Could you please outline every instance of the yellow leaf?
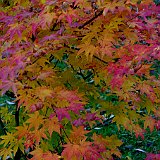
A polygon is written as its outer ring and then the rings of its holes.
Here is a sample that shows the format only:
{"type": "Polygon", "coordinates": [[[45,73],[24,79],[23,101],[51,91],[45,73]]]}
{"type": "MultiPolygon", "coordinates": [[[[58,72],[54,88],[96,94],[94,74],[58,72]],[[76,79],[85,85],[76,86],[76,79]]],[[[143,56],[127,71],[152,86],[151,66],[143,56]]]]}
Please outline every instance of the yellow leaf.
{"type": "Polygon", "coordinates": [[[45,127],[46,127],[51,137],[53,131],[58,132],[60,135],[60,125],[58,121],[58,118],[56,117],[54,117],[50,119],[47,119],[45,123],[45,127]]]}
{"type": "Polygon", "coordinates": [[[10,155],[12,158],[12,153],[15,155],[19,147],[23,153],[24,151],[24,145],[22,148],[22,140],[19,140],[15,138],[13,134],[10,134],[8,131],[7,135],[1,136],[0,138],[2,139],[0,145],[2,144],[5,149],[0,150],[0,156],[3,156],[3,158],[10,155]]]}
{"type": "Polygon", "coordinates": [[[39,148],[37,148],[31,152],[30,151],[31,156],[32,154],[34,158],[36,160],[43,160],[42,156],[43,158],[43,150],[39,148]]]}
{"type": "Polygon", "coordinates": [[[148,126],[151,132],[154,130],[154,125],[155,127],[156,120],[151,117],[146,116],[146,117],[143,118],[144,122],[144,128],[145,130],[148,126]]]}
{"type": "Polygon", "coordinates": [[[125,114],[121,113],[120,114],[115,116],[112,121],[112,122],[116,122],[118,129],[120,129],[120,125],[123,125],[126,129],[131,130],[132,128],[131,127],[133,126],[130,125],[130,121],[126,116],[125,114]]]}
{"type": "Polygon", "coordinates": [[[8,132],[7,131],[7,135],[0,136],[0,138],[3,140],[0,142],[0,146],[2,143],[5,148],[8,144],[9,144],[15,141],[15,139],[14,135],[8,132]]]}
{"type": "Polygon", "coordinates": [[[63,99],[64,100],[58,100],[55,105],[57,106],[55,107],[61,108],[68,107],[69,106],[69,102],[67,100],[63,99]]]}
{"type": "Polygon", "coordinates": [[[83,44],[78,46],[80,49],[77,54],[80,55],[81,53],[85,53],[85,56],[88,58],[86,59],[92,61],[92,59],[93,55],[97,52],[97,48],[93,45],[88,42],[86,42],[83,44]]]}
{"type": "Polygon", "coordinates": [[[13,148],[13,151],[14,155],[15,155],[18,149],[19,145],[15,144],[13,148]]]}
{"type": "Polygon", "coordinates": [[[40,15],[39,19],[40,17],[41,24],[40,24],[43,30],[48,29],[49,29],[51,25],[53,20],[56,16],[55,17],[55,13],[52,12],[52,13],[47,12],[45,13],[41,15],[40,15]]]}
{"type": "Polygon", "coordinates": [[[20,139],[23,137],[29,132],[28,127],[28,126],[24,124],[24,126],[20,126],[16,127],[17,131],[16,133],[15,131],[15,135],[19,137],[17,138],[20,139]]]}
{"type": "Polygon", "coordinates": [[[7,159],[7,155],[8,156],[12,157],[12,151],[13,151],[10,147],[8,148],[4,148],[0,149],[0,157],[3,157],[2,160],[6,160],[7,159]]]}
{"type": "Polygon", "coordinates": [[[43,5],[46,1],[47,0],[41,0],[41,2],[43,5]]]}
{"type": "Polygon", "coordinates": [[[44,120],[43,121],[43,116],[38,113],[40,112],[37,111],[35,112],[34,113],[29,115],[30,118],[25,122],[28,123],[29,123],[29,129],[34,128],[35,128],[36,131],[39,127],[39,126],[43,124],[44,120]]]}
{"type": "Polygon", "coordinates": [[[42,101],[44,101],[46,97],[51,97],[53,92],[52,90],[47,88],[48,87],[37,87],[35,93],[42,101]]]}
{"type": "Polygon", "coordinates": [[[95,75],[94,78],[95,85],[101,84],[100,83],[101,78],[99,76],[95,75]]]}
{"type": "Polygon", "coordinates": [[[18,4],[17,3],[22,6],[25,7],[29,6],[30,5],[30,1],[28,0],[14,0],[14,5],[18,4]]]}
{"type": "Polygon", "coordinates": [[[45,133],[46,130],[43,128],[39,129],[37,131],[37,129],[33,131],[34,137],[36,141],[36,144],[40,144],[38,143],[43,139],[41,138],[46,139],[47,139],[47,137],[45,133]]]}

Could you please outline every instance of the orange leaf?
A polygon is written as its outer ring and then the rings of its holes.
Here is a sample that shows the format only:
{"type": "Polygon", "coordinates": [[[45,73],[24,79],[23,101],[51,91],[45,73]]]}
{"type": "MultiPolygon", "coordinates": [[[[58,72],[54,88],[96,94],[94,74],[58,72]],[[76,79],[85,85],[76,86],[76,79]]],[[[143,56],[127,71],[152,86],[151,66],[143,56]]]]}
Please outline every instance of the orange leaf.
{"type": "Polygon", "coordinates": [[[51,97],[53,92],[52,90],[47,88],[48,87],[37,87],[35,92],[36,96],[37,94],[39,98],[43,101],[44,101],[46,97],[51,97]]]}
{"type": "Polygon", "coordinates": [[[20,139],[26,135],[29,131],[28,130],[28,126],[24,124],[24,126],[20,126],[16,127],[17,131],[16,130],[15,135],[18,135],[18,139],[20,139]]]}
{"type": "Polygon", "coordinates": [[[151,132],[154,130],[154,125],[155,127],[156,120],[150,116],[150,117],[147,116],[143,118],[144,122],[144,128],[146,129],[148,126],[151,132]]]}
{"type": "Polygon", "coordinates": [[[42,129],[36,130],[33,131],[34,137],[36,141],[37,144],[39,144],[39,143],[42,138],[47,139],[47,137],[45,133],[45,129],[44,128],[40,128],[42,129]]]}
{"type": "Polygon", "coordinates": [[[50,135],[51,136],[53,131],[58,132],[60,135],[60,125],[58,121],[57,117],[52,117],[54,118],[48,119],[45,121],[45,127],[47,128],[50,135]]]}
{"type": "Polygon", "coordinates": [[[65,159],[66,160],[78,160],[83,159],[84,156],[88,151],[89,153],[90,145],[93,143],[89,142],[81,141],[82,142],[78,145],[79,144],[73,144],[69,143],[63,146],[66,148],[63,150],[62,155],[65,159]]]}
{"type": "Polygon", "coordinates": [[[38,113],[40,112],[37,111],[35,112],[34,113],[29,115],[31,117],[25,122],[28,123],[29,123],[29,129],[34,128],[35,128],[36,131],[39,127],[41,125],[44,123],[43,116],[38,113]]]}
{"type": "Polygon", "coordinates": [[[70,141],[75,144],[79,144],[82,140],[86,139],[85,133],[86,134],[90,131],[85,131],[83,126],[78,127],[78,128],[73,126],[73,130],[70,135],[70,141]]]}

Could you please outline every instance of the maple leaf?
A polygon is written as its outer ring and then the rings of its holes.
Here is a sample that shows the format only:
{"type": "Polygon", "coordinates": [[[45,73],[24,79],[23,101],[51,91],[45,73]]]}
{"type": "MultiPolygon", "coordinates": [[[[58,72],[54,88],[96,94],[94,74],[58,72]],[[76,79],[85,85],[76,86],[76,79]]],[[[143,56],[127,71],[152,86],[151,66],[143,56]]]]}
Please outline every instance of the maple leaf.
{"type": "Polygon", "coordinates": [[[116,135],[111,135],[113,136],[107,137],[105,139],[105,143],[108,143],[110,145],[107,145],[108,148],[113,149],[118,147],[122,145],[123,144],[121,140],[118,139],[116,135]]]}
{"type": "MultiPolygon", "coordinates": [[[[150,113],[151,111],[155,112],[154,103],[149,99],[144,97],[143,96],[142,101],[140,104],[142,108],[146,108],[147,112],[150,113]]],[[[144,88],[143,90],[145,90],[144,88]]]]}
{"type": "Polygon", "coordinates": [[[29,132],[28,127],[28,126],[24,124],[24,126],[20,126],[16,127],[17,132],[16,130],[15,135],[19,137],[17,138],[20,139],[23,137],[29,132]]]}
{"type": "Polygon", "coordinates": [[[32,155],[34,156],[30,159],[32,160],[43,160],[43,150],[41,148],[37,148],[31,152],[29,153],[32,155]]]}
{"type": "Polygon", "coordinates": [[[144,136],[145,130],[143,130],[137,123],[134,127],[134,129],[133,129],[135,133],[137,139],[139,136],[143,139],[144,139],[144,136]]]}
{"type": "Polygon", "coordinates": [[[51,136],[53,131],[58,132],[60,135],[60,125],[58,121],[58,118],[57,117],[54,117],[50,118],[51,119],[45,121],[44,126],[47,128],[50,135],[51,136]]]}
{"type": "MultiPolygon", "coordinates": [[[[124,35],[125,35],[128,42],[128,40],[132,43],[130,44],[134,44],[138,39],[138,36],[135,32],[128,28],[127,27],[124,31],[124,35]]],[[[131,25],[131,24],[130,23],[130,25],[131,25]]],[[[133,24],[132,23],[132,25],[133,25],[133,24]]]]}
{"type": "Polygon", "coordinates": [[[4,160],[6,160],[8,156],[12,157],[12,151],[14,151],[10,148],[3,148],[1,149],[0,150],[0,156],[3,157],[4,160]]]}
{"type": "Polygon", "coordinates": [[[53,154],[50,152],[49,151],[45,152],[40,148],[36,148],[36,149],[29,153],[34,156],[30,159],[33,160],[53,160],[51,159],[55,160],[59,160],[60,155],[59,157],[57,154],[53,154]]]}
{"type": "Polygon", "coordinates": [[[24,145],[26,149],[31,148],[33,149],[34,145],[34,134],[32,133],[28,133],[26,136],[26,141],[25,139],[24,145]]]}
{"type": "Polygon", "coordinates": [[[144,128],[145,130],[148,126],[151,132],[154,130],[154,125],[155,127],[156,120],[150,116],[147,116],[143,118],[144,122],[144,128]]]}
{"type": "Polygon", "coordinates": [[[160,107],[158,107],[158,108],[154,110],[154,113],[156,117],[160,117],[160,107]]]}
{"type": "MultiPolygon", "coordinates": [[[[129,118],[126,118],[128,117],[124,114],[121,113],[117,115],[113,118],[112,122],[116,122],[116,123],[118,127],[118,129],[120,129],[120,125],[122,125],[127,129],[129,129],[128,124],[130,124],[130,122],[129,118]]],[[[130,127],[131,127],[131,126],[130,125],[130,127]]]]}
{"type": "Polygon", "coordinates": [[[143,95],[145,92],[148,96],[149,95],[153,92],[154,92],[154,91],[151,85],[144,83],[139,83],[137,87],[137,89],[139,89],[143,95]]]}
{"type": "Polygon", "coordinates": [[[87,154],[90,150],[90,145],[93,143],[89,142],[85,142],[85,140],[83,140],[78,144],[73,144],[69,143],[65,145],[63,145],[65,148],[62,153],[62,156],[67,160],[73,159],[74,160],[79,160],[83,159],[84,156],[85,158],[85,154],[87,154]]]}
{"type": "Polygon", "coordinates": [[[33,136],[34,134],[34,139],[36,140],[36,144],[40,144],[39,143],[42,138],[47,139],[47,137],[45,133],[45,128],[42,128],[38,130],[34,130],[33,136]]]}
{"type": "Polygon", "coordinates": [[[52,153],[48,151],[49,152],[44,152],[43,155],[43,160],[58,160],[62,157],[57,155],[58,154],[52,154],[52,153]]]}
{"type": "Polygon", "coordinates": [[[0,86],[0,88],[2,91],[1,90],[3,96],[6,92],[7,91],[11,89],[12,89],[12,90],[17,97],[17,90],[18,86],[21,86],[21,83],[20,82],[16,82],[9,80],[5,80],[5,82],[4,80],[0,86]]]}
{"type": "Polygon", "coordinates": [[[113,135],[109,137],[104,138],[100,135],[93,134],[92,140],[93,138],[94,142],[93,142],[95,146],[97,146],[99,151],[102,152],[102,156],[106,158],[111,158],[112,156],[110,155],[114,154],[118,156],[119,157],[121,157],[121,154],[117,147],[121,146],[122,145],[122,141],[118,139],[116,135],[113,135]],[[107,149],[107,154],[105,153],[106,151],[106,147],[107,149]]]}
{"type": "Polygon", "coordinates": [[[25,40],[26,40],[26,37],[22,37],[22,30],[23,32],[26,28],[26,27],[22,25],[24,24],[15,23],[14,24],[10,24],[9,27],[11,28],[7,31],[6,36],[8,35],[10,39],[13,39],[13,41],[15,37],[15,41],[16,39],[19,43],[22,39],[25,40]]]}
{"type": "Polygon", "coordinates": [[[86,59],[92,61],[92,58],[94,54],[98,51],[96,47],[93,45],[89,43],[91,42],[86,41],[85,43],[77,46],[79,49],[80,47],[80,49],[77,54],[78,57],[81,53],[83,53],[84,52],[86,57],[88,58],[86,59]]]}
{"type": "Polygon", "coordinates": [[[73,101],[77,101],[82,99],[77,95],[76,91],[70,91],[64,90],[60,90],[58,94],[60,95],[60,97],[64,98],[71,102],[73,101]]]}
{"type": "Polygon", "coordinates": [[[105,17],[110,10],[113,14],[114,12],[116,8],[116,7],[123,8],[124,8],[124,2],[122,1],[113,1],[111,2],[107,2],[106,7],[103,11],[103,14],[105,17]]]}
{"type": "Polygon", "coordinates": [[[118,76],[114,76],[111,81],[111,83],[110,81],[112,89],[117,88],[119,89],[123,84],[123,83],[125,79],[124,77],[117,75],[118,76]]]}
{"type": "Polygon", "coordinates": [[[45,13],[41,13],[38,18],[39,18],[40,23],[38,24],[40,25],[42,29],[46,29],[50,28],[52,23],[53,19],[57,18],[56,17],[55,13],[51,12],[47,12],[45,13]]]}
{"type": "Polygon", "coordinates": [[[151,66],[151,64],[146,64],[148,65],[143,65],[136,73],[140,76],[142,76],[144,74],[149,75],[151,66]]]}
{"type": "Polygon", "coordinates": [[[44,124],[44,120],[42,115],[40,115],[38,111],[34,112],[33,114],[29,114],[29,118],[30,117],[25,123],[27,124],[28,122],[29,126],[29,129],[34,128],[36,129],[34,130],[38,130],[38,128],[41,127],[39,126],[44,124]]]}
{"type": "Polygon", "coordinates": [[[0,136],[1,140],[2,139],[0,143],[1,146],[2,144],[4,148],[7,148],[5,149],[0,150],[0,155],[3,155],[4,157],[12,154],[13,151],[14,154],[15,155],[19,147],[21,151],[24,152],[24,148],[22,144],[22,140],[18,140],[17,137],[16,139],[14,135],[8,132],[7,131],[7,135],[0,136]]]}
{"type": "Polygon", "coordinates": [[[83,126],[77,127],[72,126],[72,130],[73,129],[70,134],[70,140],[73,144],[77,144],[81,143],[82,140],[86,139],[85,133],[86,134],[90,132],[83,129],[85,128],[83,126]]]}
{"type": "Polygon", "coordinates": [[[39,99],[43,101],[46,99],[44,98],[51,97],[53,92],[51,89],[50,89],[46,87],[37,87],[35,90],[35,94],[39,96],[37,97],[41,98],[39,99]]]}
{"type": "Polygon", "coordinates": [[[76,102],[71,102],[68,107],[68,109],[72,111],[76,114],[79,114],[80,112],[80,111],[84,110],[84,103],[78,102],[80,103],[76,102]]]}
{"type": "Polygon", "coordinates": [[[15,139],[14,135],[8,132],[7,131],[7,135],[0,136],[0,137],[2,140],[0,143],[1,145],[2,143],[5,148],[8,144],[9,144],[14,142],[15,140],[15,139]]]}
{"type": "Polygon", "coordinates": [[[100,120],[100,119],[97,115],[96,113],[87,113],[86,116],[86,121],[91,121],[100,120]]]}
{"type": "Polygon", "coordinates": [[[73,121],[73,125],[77,127],[78,126],[82,126],[84,124],[85,120],[81,118],[78,119],[73,121]]]}
{"type": "Polygon", "coordinates": [[[69,121],[71,118],[68,112],[68,109],[66,108],[56,108],[55,111],[56,109],[56,113],[59,121],[60,121],[64,118],[66,117],[69,121]]]}
{"type": "Polygon", "coordinates": [[[41,39],[40,43],[44,43],[45,41],[52,40],[59,40],[58,35],[56,34],[51,34],[51,35],[43,37],[43,39],[41,39]]]}
{"type": "Polygon", "coordinates": [[[69,106],[69,102],[65,99],[57,99],[55,105],[56,107],[61,108],[67,108],[69,106]]]}

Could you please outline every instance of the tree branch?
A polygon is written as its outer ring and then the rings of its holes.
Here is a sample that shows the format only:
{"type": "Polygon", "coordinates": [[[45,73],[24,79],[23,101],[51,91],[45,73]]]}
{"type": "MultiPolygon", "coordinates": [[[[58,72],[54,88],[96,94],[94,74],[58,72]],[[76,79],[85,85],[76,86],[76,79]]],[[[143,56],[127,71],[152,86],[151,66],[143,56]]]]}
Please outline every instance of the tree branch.
{"type": "MultiPolygon", "coordinates": [[[[103,63],[108,65],[108,62],[105,61],[94,55],[93,56],[94,58],[102,62],[103,62],[103,63]]],[[[79,48],[75,47],[69,47],[67,44],[66,47],[79,51],[77,50],[81,50],[79,48]]]]}
{"type": "Polygon", "coordinates": [[[89,24],[93,21],[98,17],[101,15],[102,15],[103,11],[102,9],[101,11],[89,20],[85,22],[85,23],[78,27],[80,29],[84,28],[85,26],[89,24]]]}
{"type": "Polygon", "coordinates": [[[19,111],[20,109],[16,107],[15,118],[16,126],[19,126],[19,111]]]}
{"type": "Polygon", "coordinates": [[[6,136],[7,133],[5,132],[7,132],[1,118],[0,119],[0,129],[3,135],[4,133],[6,136]]]}
{"type": "Polygon", "coordinates": [[[107,64],[109,63],[105,61],[94,55],[93,56],[93,57],[102,62],[105,64],[107,64]]]}
{"type": "MultiPolygon", "coordinates": [[[[16,107],[15,118],[16,126],[19,126],[19,114],[20,108],[17,107],[19,106],[16,107]]],[[[19,159],[23,156],[21,155],[24,155],[20,149],[19,147],[15,155],[14,160],[21,160],[19,159]]]]}

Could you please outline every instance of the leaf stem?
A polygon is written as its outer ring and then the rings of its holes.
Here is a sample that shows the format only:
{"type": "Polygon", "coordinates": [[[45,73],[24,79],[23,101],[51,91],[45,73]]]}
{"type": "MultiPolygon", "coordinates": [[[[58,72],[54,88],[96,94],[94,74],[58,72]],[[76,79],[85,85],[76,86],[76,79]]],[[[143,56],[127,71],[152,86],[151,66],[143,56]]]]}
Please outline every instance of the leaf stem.
{"type": "Polygon", "coordinates": [[[89,24],[93,21],[98,17],[102,15],[103,11],[102,9],[101,11],[89,20],[85,22],[85,23],[78,27],[80,29],[84,28],[85,26],[89,24]]]}

